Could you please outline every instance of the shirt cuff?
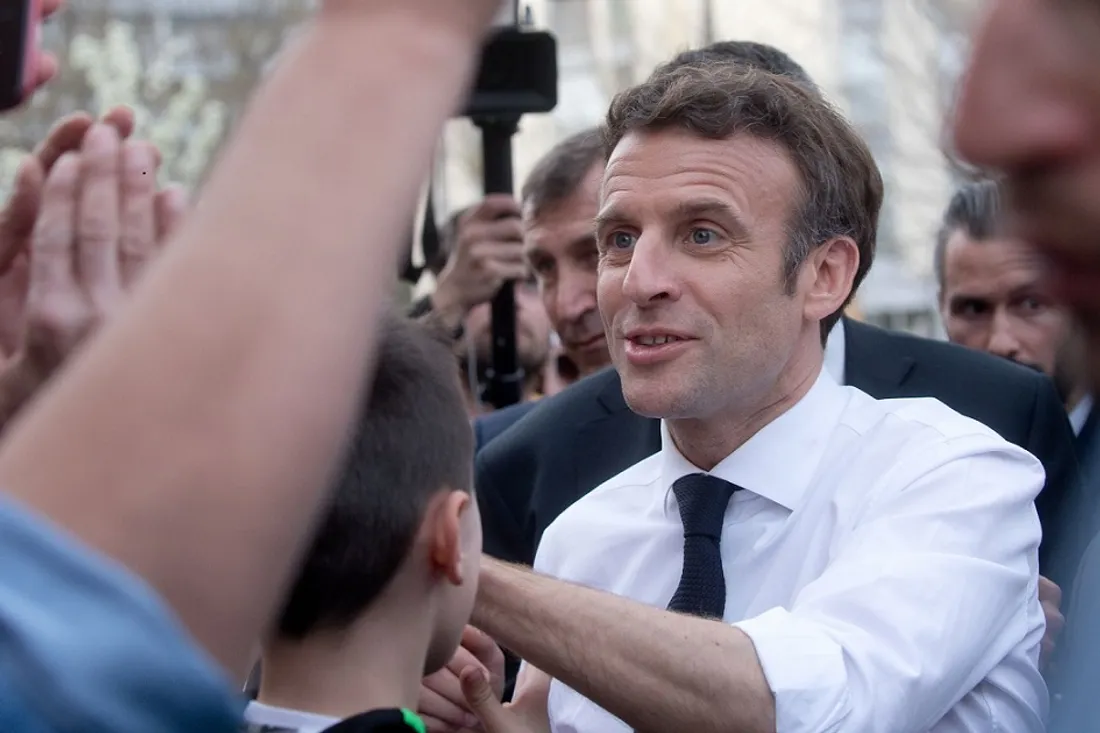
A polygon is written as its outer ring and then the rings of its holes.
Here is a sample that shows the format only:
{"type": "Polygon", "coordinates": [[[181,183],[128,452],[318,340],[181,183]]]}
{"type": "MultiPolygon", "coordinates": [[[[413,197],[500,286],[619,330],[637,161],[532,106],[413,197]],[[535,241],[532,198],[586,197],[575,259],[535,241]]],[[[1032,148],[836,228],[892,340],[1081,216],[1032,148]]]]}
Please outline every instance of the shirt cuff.
{"type": "Polygon", "coordinates": [[[245,703],[221,668],[201,650],[151,588],[119,564],[93,551],[59,528],[0,494],[0,553],[4,569],[0,577],[0,687],[15,696],[14,705],[51,730],[79,730],[86,733],[142,731],[235,731],[245,703]]]}
{"type": "Polygon", "coordinates": [[[774,608],[754,618],[733,624],[751,639],[769,687],[775,698],[777,730],[787,733],[814,733],[833,730],[850,714],[851,703],[843,648],[813,623],[797,618],[785,609],[774,608]]]}

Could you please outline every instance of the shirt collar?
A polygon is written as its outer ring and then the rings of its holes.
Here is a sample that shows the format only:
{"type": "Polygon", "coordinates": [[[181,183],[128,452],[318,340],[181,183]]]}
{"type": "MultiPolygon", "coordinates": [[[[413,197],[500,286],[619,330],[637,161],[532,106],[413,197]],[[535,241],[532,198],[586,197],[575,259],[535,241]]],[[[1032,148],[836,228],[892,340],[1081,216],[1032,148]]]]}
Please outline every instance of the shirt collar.
{"type": "Polygon", "coordinates": [[[845,332],[843,319],[839,319],[829,332],[824,349],[824,368],[832,377],[837,384],[846,384],[846,372],[845,367],[846,355],[845,332]]]}
{"type": "Polygon", "coordinates": [[[255,725],[289,729],[304,733],[317,733],[338,723],[340,719],[307,712],[267,705],[256,701],[248,702],[244,715],[245,722],[255,725]]]}
{"type": "MultiPolygon", "coordinates": [[[[813,386],[801,400],[759,431],[740,447],[720,462],[709,473],[793,511],[800,505],[847,401],[847,393],[826,370],[822,369],[813,386]]],[[[665,511],[677,512],[671,490],[673,483],[682,476],[701,471],[680,453],[670,435],[666,421],[661,421],[661,481],[665,491],[665,511]]]]}
{"type": "Polygon", "coordinates": [[[1080,435],[1089,417],[1094,404],[1094,399],[1092,395],[1085,395],[1078,403],[1069,414],[1069,419],[1075,435],[1080,435]]]}

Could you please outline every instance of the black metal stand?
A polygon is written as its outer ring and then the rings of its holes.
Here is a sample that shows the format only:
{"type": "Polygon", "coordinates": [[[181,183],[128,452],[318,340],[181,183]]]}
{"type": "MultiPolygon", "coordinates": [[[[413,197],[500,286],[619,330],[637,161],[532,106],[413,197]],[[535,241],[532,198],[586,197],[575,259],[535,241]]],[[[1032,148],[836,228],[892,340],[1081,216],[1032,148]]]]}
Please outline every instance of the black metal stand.
{"type": "MultiPolygon", "coordinates": [[[[525,375],[518,361],[516,331],[514,282],[505,282],[492,301],[491,342],[492,359],[485,399],[498,409],[520,402],[525,375]]],[[[482,146],[484,189],[486,195],[496,193],[513,194],[512,139],[518,130],[519,116],[499,116],[474,117],[472,121],[482,131],[482,146]]]]}

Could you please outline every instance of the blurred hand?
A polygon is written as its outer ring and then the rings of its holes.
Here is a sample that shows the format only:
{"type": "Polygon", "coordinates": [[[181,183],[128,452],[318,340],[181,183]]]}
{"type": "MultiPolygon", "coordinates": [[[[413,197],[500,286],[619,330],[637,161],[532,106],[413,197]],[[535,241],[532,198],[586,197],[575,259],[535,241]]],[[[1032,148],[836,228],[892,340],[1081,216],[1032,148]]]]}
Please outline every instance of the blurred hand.
{"type": "MultiPolygon", "coordinates": [[[[64,117],[54,124],[44,140],[37,146],[31,157],[21,165],[16,177],[13,193],[0,211],[0,354],[10,358],[15,352],[22,336],[23,311],[27,288],[28,262],[27,256],[32,232],[39,213],[43,181],[63,153],[80,150],[84,138],[94,121],[88,113],[80,112],[64,117]]],[[[130,137],[134,128],[133,110],[120,106],[112,109],[105,114],[101,121],[115,128],[122,139],[130,137]]]]}
{"type": "Polygon", "coordinates": [[[1060,611],[1062,596],[1060,588],[1047,578],[1040,576],[1038,589],[1040,601],[1046,622],[1046,629],[1042,642],[1040,660],[1040,668],[1046,667],[1056,647],[1057,640],[1065,624],[1064,616],[1060,611]]]}
{"type": "Polygon", "coordinates": [[[115,312],[138,277],[182,218],[185,206],[182,192],[173,189],[158,193],[156,181],[157,153],[151,143],[122,140],[118,130],[108,123],[95,126],[85,135],[80,153],[63,152],[47,176],[37,158],[30,159],[21,173],[22,184],[41,187],[40,209],[26,257],[11,268],[25,267],[25,298],[19,343],[0,378],[15,379],[31,391],[43,383],[86,337],[115,312]]]}
{"type": "Polygon", "coordinates": [[[527,276],[527,267],[523,252],[523,233],[518,203],[509,195],[495,194],[486,197],[481,203],[461,217],[458,223],[454,248],[440,277],[432,297],[435,310],[442,315],[455,315],[460,320],[474,307],[491,299],[507,280],[521,280],[527,276]]]}
{"type": "Polygon", "coordinates": [[[417,711],[423,719],[430,733],[455,733],[466,730],[477,730],[479,725],[477,718],[467,704],[460,679],[463,670],[474,667],[488,675],[490,689],[499,702],[503,694],[504,682],[504,656],[499,646],[489,637],[473,627],[467,627],[464,631],[461,645],[447,666],[424,679],[417,711]]]}

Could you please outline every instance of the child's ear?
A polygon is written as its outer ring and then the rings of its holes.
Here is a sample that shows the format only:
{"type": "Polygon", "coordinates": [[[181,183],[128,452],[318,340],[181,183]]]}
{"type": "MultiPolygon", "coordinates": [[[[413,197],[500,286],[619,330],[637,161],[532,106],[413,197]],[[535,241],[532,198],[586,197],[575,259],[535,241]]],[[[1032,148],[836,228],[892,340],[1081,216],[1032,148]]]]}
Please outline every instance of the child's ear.
{"type": "Polygon", "coordinates": [[[470,510],[471,495],[462,491],[449,490],[440,493],[433,497],[425,514],[425,532],[429,545],[429,558],[433,574],[442,575],[455,585],[460,585],[466,580],[463,576],[462,537],[461,525],[463,512],[470,510]]]}

